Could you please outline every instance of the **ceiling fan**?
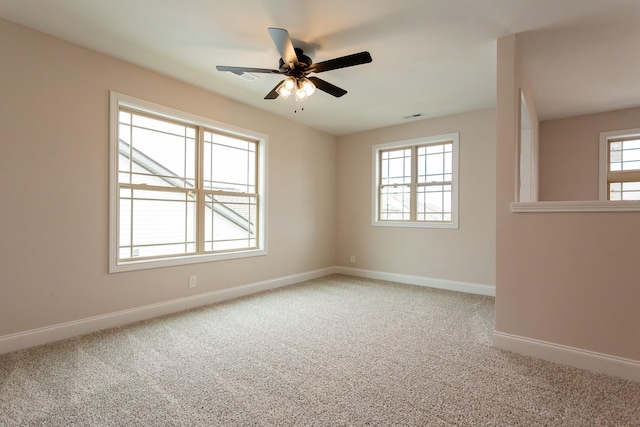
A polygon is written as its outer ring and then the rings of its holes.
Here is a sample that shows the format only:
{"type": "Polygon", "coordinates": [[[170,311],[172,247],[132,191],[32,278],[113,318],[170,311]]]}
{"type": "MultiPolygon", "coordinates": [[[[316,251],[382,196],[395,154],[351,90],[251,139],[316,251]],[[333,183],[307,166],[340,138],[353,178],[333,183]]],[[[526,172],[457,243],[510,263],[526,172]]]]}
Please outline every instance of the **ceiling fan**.
{"type": "Polygon", "coordinates": [[[314,92],[316,88],[335,97],[342,97],[347,91],[315,76],[308,76],[312,73],[318,73],[373,62],[370,53],[365,51],[317,63],[313,63],[311,59],[303,53],[302,49],[295,48],[287,30],[280,28],[268,28],[269,33],[281,56],[278,69],[272,69],[226,66],[216,66],[217,71],[231,72],[239,76],[245,73],[255,73],[278,74],[286,76],[285,80],[280,81],[263,99],[275,99],[281,96],[286,98],[294,92],[296,100],[304,100],[314,92]]]}

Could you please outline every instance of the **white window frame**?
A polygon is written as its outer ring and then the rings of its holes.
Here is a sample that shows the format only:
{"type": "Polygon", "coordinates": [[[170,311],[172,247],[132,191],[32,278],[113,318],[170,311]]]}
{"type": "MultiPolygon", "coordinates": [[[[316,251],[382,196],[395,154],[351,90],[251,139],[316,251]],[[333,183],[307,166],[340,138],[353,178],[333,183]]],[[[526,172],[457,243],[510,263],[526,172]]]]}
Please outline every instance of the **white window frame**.
{"type": "Polygon", "coordinates": [[[266,190],[267,186],[267,153],[268,137],[263,134],[181,111],[115,92],[110,91],[110,127],[109,206],[109,272],[114,273],[180,265],[262,256],[267,254],[266,218],[267,206],[266,190]],[[258,218],[257,249],[229,252],[182,255],[151,259],[128,261],[119,261],[118,250],[118,214],[119,210],[118,183],[118,135],[119,107],[124,107],[167,119],[180,121],[191,125],[202,126],[212,130],[245,139],[258,141],[257,153],[258,157],[258,186],[257,190],[259,201],[258,218]]]}
{"type": "MultiPolygon", "coordinates": [[[[599,200],[605,201],[609,201],[608,182],[609,152],[609,141],[615,139],[640,136],[640,128],[633,129],[621,130],[601,132],[599,138],[599,200]]],[[[621,201],[613,201],[612,202],[618,203],[621,201]]]]}
{"type": "Polygon", "coordinates": [[[372,147],[372,169],[373,173],[372,182],[372,226],[393,227],[424,228],[458,229],[459,205],[458,201],[459,197],[458,185],[459,179],[459,133],[456,132],[408,140],[377,144],[372,147]],[[380,152],[385,150],[406,148],[418,145],[444,143],[452,141],[452,179],[451,184],[452,192],[452,221],[382,221],[378,219],[379,205],[379,190],[380,164],[379,160],[380,152]]]}

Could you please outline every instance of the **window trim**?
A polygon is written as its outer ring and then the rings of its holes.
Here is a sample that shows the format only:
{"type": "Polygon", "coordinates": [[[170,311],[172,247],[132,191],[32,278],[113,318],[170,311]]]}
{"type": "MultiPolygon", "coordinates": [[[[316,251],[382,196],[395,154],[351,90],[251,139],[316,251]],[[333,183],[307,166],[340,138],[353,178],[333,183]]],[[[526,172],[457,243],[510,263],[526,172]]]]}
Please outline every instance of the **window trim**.
{"type": "Polygon", "coordinates": [[[267,235],[266,231],[267,213],[267,167],[268,139],[267,135],[185,112],[119,93],[110,90],[109,146],[109,273],[113,273],[207,262],[227,260],[267,255],[267,235]],[[258,186],[257,191],[259,199],[258,220],[258,249],[254,249],[232,252],[181,255],[162,258],[119,262],[118,257],[118,211],[119,207],[118,186],[118,121],[120,107],[124,107],[170,120],[174,120],[193,125],[202,126],[224,134],[257,141],[258,172],[258,186]]]}
{"type": "Polygon", "coordinates": [[[459,175],[459,132],[458,132],[400,141],[390,142],[378,144],[372,146],[372,197],[371,226],[391,227],[418,228],[458,229],[459,211],[459,193],[458,189],[459,175]],[[396,149],[418,145],[452,142],[452,179],[451,183],[452,195],[452,222],[424,221],[382,221],[378,220],[379,201],[378,182],[379,184],[380,171],[379,152],[385,150],[396,149]]]}
{"type": "Polygon", "coordinates": [[[617,203],[621,201],[609,200],[608,181],[609,153],[609,141],[613,139],[620,139],[630,137],[636,137],[640,136],[640,128],[633,128],[635,129],[618,130],[614,131],[602,132],[599,135],[599,175],[598,180],[599,196],[599,200],[617,203]]]}

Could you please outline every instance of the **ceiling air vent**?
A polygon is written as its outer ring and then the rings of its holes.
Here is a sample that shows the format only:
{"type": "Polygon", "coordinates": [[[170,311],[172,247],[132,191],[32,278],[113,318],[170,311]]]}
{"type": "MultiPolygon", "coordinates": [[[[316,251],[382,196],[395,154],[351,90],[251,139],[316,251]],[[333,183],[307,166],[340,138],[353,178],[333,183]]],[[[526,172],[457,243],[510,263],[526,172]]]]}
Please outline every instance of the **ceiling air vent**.
{"type": "Polygon", "coordinates": [[[413,119],[421,117],[424,117],[424,114],[422,113],[417,113],[413,114],[401,117],[404,119],[413,119]]]}
{"type": "Polygon", "coordinates": [[[233,72],[233,74],[241,78],[246,80],[253,81],[258,79],[258,76],[254,74],[246,72],[233,72]]]}

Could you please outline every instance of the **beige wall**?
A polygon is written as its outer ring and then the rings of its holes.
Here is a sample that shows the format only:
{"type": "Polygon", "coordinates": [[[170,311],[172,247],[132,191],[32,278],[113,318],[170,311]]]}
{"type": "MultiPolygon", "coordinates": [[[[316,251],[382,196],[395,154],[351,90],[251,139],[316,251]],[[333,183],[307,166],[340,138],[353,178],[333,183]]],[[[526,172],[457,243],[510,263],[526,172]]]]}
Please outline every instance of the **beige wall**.
{"type": "Polygon", "coordinates": [[[338,226],[336,251],[338,265],[393,273],[467,282],[494,286],[495,280],[495,111],[491,109],[437,119],[427,120],[342,137],[338,138],[338,226]],[[430,229],[375,227],[371,225],[372,211],[372,146],[381,143],[406,140],[455,132],[460,132],[459,229],[430,229]],[[356,264],[349,264],[350,255],[356,255],[356,264]]]}
{"type": "Polygon", "coordinates": [[[541,122],[540,127],[540,192],[541,200],[557,201],[564,200],[598,200],[599,144],[599,133],[603,132],[636,128],[640,128],[640,108],[635,108],[549,121],[541,122]]]}
{"type": "Polygon", "coordinates": [[[515,172],[515,156],[518,130],[519,88],[527,85],[524,73],[520,68],[516,35],[498,39],[497,153],[497,187],[496,202],[497,240],[496,332],[518,336],[640,361],[640,311],[636,308],[640,297],[637,272],[638,246],[640,229],[637,225],[640,213],[630,212],[594,213],[512,213],[509,206],[514,200],[515,172]]]}
{"type": "Polygon", "coordinates": [[[0,20],[0,201],[0,336],[248,283],[334,266],[336,142],[334,137],[226,99],[206,91],[4,21],[0,20]],[[108,224],[108,114],[110,90],[269,135],[268,172],[268,255],[263,257],[114,274],[107,274],[108,224]],[[198,275],[198,286],[194,292],[187,288],[187,275],[198,275]]]}

